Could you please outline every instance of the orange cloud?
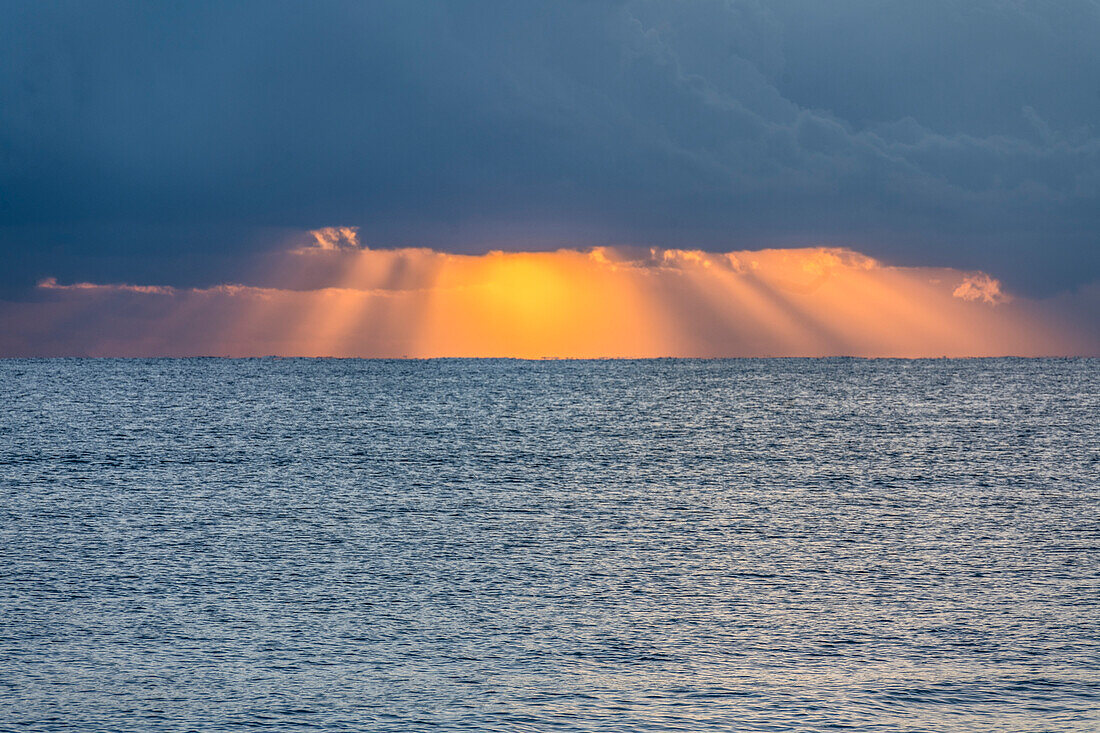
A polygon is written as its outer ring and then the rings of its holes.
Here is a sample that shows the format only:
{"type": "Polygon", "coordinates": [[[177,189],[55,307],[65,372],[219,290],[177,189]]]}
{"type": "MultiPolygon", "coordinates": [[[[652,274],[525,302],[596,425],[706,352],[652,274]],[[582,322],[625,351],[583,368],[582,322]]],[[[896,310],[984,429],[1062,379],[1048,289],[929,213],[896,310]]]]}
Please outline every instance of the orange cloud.
{"type": "Polygon", "coordinates": [[[268,355],[392,357],[493,357],[830,356],[967,356],[1095,353],[1096,345],[1050,304],[1007,296],[990,275],[939,268],[893,268],[852,250],[826,248],[785,249],[718,253],[676,249],[598,248],[589,251],[495,252],[474,256],[419,249],[373,250],[360,247],[354,228],[331,228],[310,232],[314,244],[290,251],[272,277],[278,286],[232,284],[192,289],[142,285],[60,284],[51,278],[38,284],[43,302],[12,305],[1,312],[4,353],[63,353],[105,355],[268,355]]]}
{"type": "Polygon", "coordinates": [[[977,273],[965,276],[960,284],[953,292],[954,297],[969,301],[980,300],[992,305],[996,305],[1009,299],[1007,295],[1002,292],[1000,282],[985,273],[977,273]]]}
{"type": "Polygon", "coordinates": [[[147,294],[174,295],[181,291],[168,286],[147,286],[120,284],[101,284],[82,282],[65,285],[59,284],[55,278],[49,277],[38,282],[37,287],[44,290],[71,291],[96,291],[105,293],[124,292],[147,294]]]}
{"type": "Polygon", "coordinates": [[[358,250],[361,246],[358,239],[358,227],[326,227],[320,229],[308,231],[308,235],[312,241],[291,251],[296,254],[306,254],[318,251],[327,252],[348,250],[353,251],[358,250]]]}

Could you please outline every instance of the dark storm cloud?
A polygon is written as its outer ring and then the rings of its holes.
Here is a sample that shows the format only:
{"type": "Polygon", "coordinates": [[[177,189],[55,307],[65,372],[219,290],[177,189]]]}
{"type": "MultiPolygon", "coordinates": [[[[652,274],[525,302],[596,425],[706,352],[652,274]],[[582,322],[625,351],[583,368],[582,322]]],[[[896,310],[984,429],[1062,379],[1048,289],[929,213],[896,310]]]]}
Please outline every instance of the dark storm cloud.
{"type": "Polygon", "coordinates": [[[772,2],[416,3],[5,3],[0,36],[0,243],[8,262],[5,290],[45,277],[194,284],[230,278],[281,232],[333,225],[358,225],[364,242],[374,246],[424,245],[461,251],[625,243],[718,249],[825,244],[849,246],[896,263],[986,269],[1025,291],[1046,292],[1100,279],[1100,5],[1082,1],[772,2]]]}

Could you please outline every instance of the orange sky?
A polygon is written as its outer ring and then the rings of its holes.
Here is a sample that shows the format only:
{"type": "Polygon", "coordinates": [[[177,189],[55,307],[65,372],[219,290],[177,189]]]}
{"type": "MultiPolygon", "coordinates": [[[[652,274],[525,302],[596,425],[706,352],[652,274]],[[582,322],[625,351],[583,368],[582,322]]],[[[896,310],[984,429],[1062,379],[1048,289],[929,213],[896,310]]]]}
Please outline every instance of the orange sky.
{"type": "Polygon", "coordinates": [[[312,244],[285,252],[264,279],[278,286],[224,285],[201,289],[177,289],[157,286],[40,283],[41,301],[4,310],[5,351],[134,356],[207,354],[236,356],[277,355],[367,357],[497,357],[822,356],[833,355],[917,357],[1094,353],[1095,345],[1044,303],[1008,296],[992,276],[946,269],[889,267],[851,250],[816,248],[715,253],[681,250],[614,248],[459,255],[423,249],[373,250],[359,247],[353,230],[326,229],[314,232],[312,244]]]}

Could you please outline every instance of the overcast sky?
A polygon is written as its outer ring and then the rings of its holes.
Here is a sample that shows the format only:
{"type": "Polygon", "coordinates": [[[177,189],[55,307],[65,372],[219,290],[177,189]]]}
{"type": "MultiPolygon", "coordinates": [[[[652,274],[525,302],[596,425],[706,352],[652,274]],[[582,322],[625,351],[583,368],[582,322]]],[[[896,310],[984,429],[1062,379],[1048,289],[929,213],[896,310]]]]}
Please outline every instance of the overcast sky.
{"type": "Polygon", "coordinates": [[[424,246],[463,252],[634,244],[717,250],[819,245],[848,246],[892,264],[983,269],[1023,294],[1044,296],[1100,279],[1100,3],[1086,0],[775,0],[771,2],[529,2],[109,3],[0,0],[0,255],[0,298],[26,298],[38,279],[201,285],[240,279],[257,254],[306,229],[357,225],[362,242],[371,247],[424,246]]]}

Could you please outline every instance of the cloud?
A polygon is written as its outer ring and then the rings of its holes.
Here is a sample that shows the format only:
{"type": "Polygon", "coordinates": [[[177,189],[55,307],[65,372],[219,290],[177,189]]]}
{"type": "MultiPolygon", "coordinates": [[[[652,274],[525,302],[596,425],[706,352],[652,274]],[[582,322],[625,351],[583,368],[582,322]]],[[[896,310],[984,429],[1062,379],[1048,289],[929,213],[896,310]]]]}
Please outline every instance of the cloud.
{"type": "MultiPolygon", "coordinates": [[[[289,3],[86,4],[39,1],[10,3],[0,35],[0,245],[12,277],[29,286],[66,257],[80,279],[147,280],[180,285],[185,274],[222,282],[265,227],[298,232],[338,220],[374,247],[426,246],[458,253],[620,245],[720,252],[821,243],[854,247],[882,261],[991,271],[1016,292],[1047,294],[1100,279],[1100,141],[1095,121],[1100,118],[1100,8],[1093,2],[1021,3],[993,0],[920,4],[895,0],[564,3],[333,2],[301,8],[289,3]]],[[[310,242],[309,247],[356,248],[342,236],[310,242]]]]}
{"type": "Polygon", "coordinates": [[[313,241],[291,250],[295,253],[303,254],[315,251],[328,252],[355,251],[361,248],[358,237],[358,227],[325,227],[307,232],[313,241]]]}
{"type": "Polygon", "coordinates": [[[36,301],[0,305],[0,355],[186,356],[190,355],[416,357],[461,356],[558,357],[761,356],[945,356],[1091,354],[1100,350],[1095,333],[1078,327],[1081,314],[1090,312],[1090,296],[1070,308],[1024,298],[1009,299],[990,275],[939,268],[896,268],[849,249],[823,247],[725,252],[629,247],[465,255],[420,248],[384,250],[319,246],[285,251],[277,272],[264,274],[268,284],[242,283],[190,288],[154,285],[39,282],[36,301]]]}
{"type": "Polygon", "coordinates": [[[996,305],[1009,301],[1008,296],[1001,291],[1001,282],[984,273],[978,273],[965,276],[962,281],[952,293],[954,297],[969,301],[979,300],[992,305],[996,305]]]}
{"type": "Polygon", "coordinates": [[[56,278],[48,277],[38,282],[37,287],[43,290],[66,291],[120,292],[125,292],[149,295],[175,295],[179,293],[179,289],[168,286],[159,286],[116,284],[99,284],[87,282],[80,282],[69,284],[59,284],[56,278]]]}

